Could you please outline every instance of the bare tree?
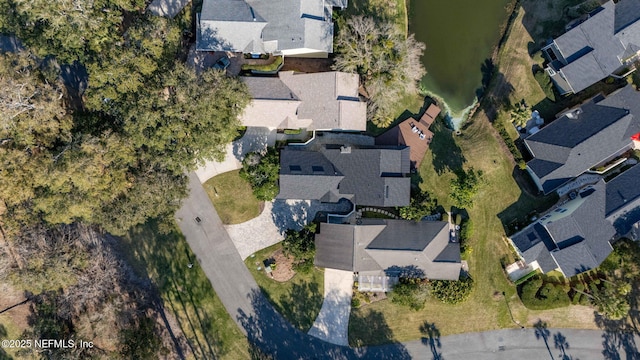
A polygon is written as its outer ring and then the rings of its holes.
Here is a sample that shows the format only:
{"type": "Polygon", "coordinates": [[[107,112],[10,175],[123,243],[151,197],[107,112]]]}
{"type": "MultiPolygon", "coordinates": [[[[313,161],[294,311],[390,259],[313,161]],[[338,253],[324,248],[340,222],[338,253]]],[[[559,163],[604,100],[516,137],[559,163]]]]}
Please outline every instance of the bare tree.
{"type": "Polygon", "coordinates": [[[406,93],[415,94],[419,90],[417,85],[426,72],[421,62],[421,58],[425,48],[424,44],[416,40],[413,34],[406,37],[398,28],[387,22],[376,22],[372,17],[356,16],[347,20],[344,26],[340,28],[335,41],[336,58],[333,68],[340,71],[358,73],[367,96],[368,104],[368,116],[377,126],[386,126],[392,121],[394,116],[391,112],[395,103],[406,93]]]}

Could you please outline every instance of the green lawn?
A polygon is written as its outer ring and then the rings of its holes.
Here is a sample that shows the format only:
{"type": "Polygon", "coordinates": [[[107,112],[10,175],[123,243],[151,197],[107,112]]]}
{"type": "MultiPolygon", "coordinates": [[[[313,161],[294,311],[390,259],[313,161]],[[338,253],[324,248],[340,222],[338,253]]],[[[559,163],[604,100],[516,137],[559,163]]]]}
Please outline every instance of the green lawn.
{"type": "Polygon", "coordinates": [[[533,324],[539,316],[544,316],[550,326],[594,328],[592,309],[574,306],[543,312],[530,311],[522,306],[515,289],[503,273],[501,262],[515,260],[515,255],[504,237],[503,221],[523,217],[537,207],[544,207],[550,204],[549,199],[536,199],[522,192],[516,183],[512,174],[515,166],[500,143],[499,137],[483,113],[479,113],[460,136],[455,136],[439,122],[431,126],[435,136],[419,170],[419,176],[414,177],[421,188],[430,192],[445,209],[450,209],[449,184],[454,177],[453,171],[461,167],[466,168],[471,166],[484,172],[485,183],[474,198],[474,205],[467,211],[474,224],[474,234],[468,243],[472,249],[469,261],[470,273],[475,282],[474,289],[469,299],[459,305],[448,305],[431,298],[423,310],[415,312],[386,300],[352,310],[349,326],[349,339],[351,345],[375,344],[416,339],[421,337],[420,327],[426,323],[434,323],[442,335],[515,327],[510,317],[503,292],[517,320],[525,324],[533,324]]]}
{"type": "Polygon", "coordinates": [[[313,324],[319,312],[323,302],[324,282],[324,274],[322,270],[315,268],[308,274],[300,273],[296,273],[292,279],[286,282],[279,282],[272,279],[265,273],[263,261],[269,258],[273,252],[281,249],[282,245],[279,243],[257,252],[254,257],[248,257],[245,261],[245,263],[265,295],[278,311],[291,323],[303,332],[307,332],[313,324]],[[257,270],[258,266],[263,269],[257,270]]]}
{"type": "Polygon", "coordinates": [[[204,183],[204,187],[208,194],[221,219],[224,224],[236,224],[244,222],[254,218],[260,215],[261,207],[261,203],[255,196],[249,183],[238,175],[240,170],[235,170],[215,176],[204,183]]]}
{"type": "Polygon", "coordinates": [[[408,30],[407,6],[405,0],[354,0],[356,1],[351,1],[346,9],[338,14],[344,13],[345,17],[356,15],[360,15],[371,16],[380,21],[388,21],[397,24],[400,29],[405,32],[408,30]]]}
{"type": "Polygon", "coordinates": [[[122,253],[128,255],[128,262],[133,265],[139,276],[143,278],[149,277],[158,287],[166,310],[176,318],[176,323],[188,340],[188,347],[192,354],[191,359],[214,358],[232,360],[249,358],[248,342],[236,324],[231,318],[215,293],[207,277],[198,265],[195,257],[175,224],[162,225],[150,220],[146,225],[136,227],[121,241],[122,253]],[[190,263],[196,264],[190,269],[186,266],[190,263]],[[162,234],[162,230],[169,233],[162,234]]]}

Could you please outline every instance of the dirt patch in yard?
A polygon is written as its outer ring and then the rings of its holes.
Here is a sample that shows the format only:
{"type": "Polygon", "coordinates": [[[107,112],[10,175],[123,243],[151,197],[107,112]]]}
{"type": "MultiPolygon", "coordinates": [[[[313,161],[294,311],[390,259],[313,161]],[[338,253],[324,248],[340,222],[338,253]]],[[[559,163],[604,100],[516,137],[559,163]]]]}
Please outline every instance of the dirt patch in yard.
{"type": "Polygon", "coordinates": [[[334,63],[332,59],[324,58],[317,59],[309,58],[295,58],[287,57],[281,71],[291,71],[307,73],[312,73],[332,71],[330,66],[334,63]]]}
{"type": "MultiPolygon", "coordinates": [[[[13,326],[14,330],[23,331],[28,328],[28,316],[30,315],[29,304],[28,302],[24,304],[18,305],[8,310],[8,308],[24,301],[26,298],[23,291],[18,290],[5,283],[0,285],[0,292],[3,296],[0,296],[0,311],[7,310],[0,314],[0,323],[9,326],[13,326]]],[[[10,334],[13,335],[21,335],[19,334],[10,334]]]]}
{"type": "Polygon", "coordinates": [[[283,250],[279,249],[274,252],[271,257],[275,263],[275,269],[272,270],[271,275],[274,280],[281,282],[285,282],[291,279],[295,275],[295,271],[292,268],[293,263],[293,259],[284,255],[283,250]]]}

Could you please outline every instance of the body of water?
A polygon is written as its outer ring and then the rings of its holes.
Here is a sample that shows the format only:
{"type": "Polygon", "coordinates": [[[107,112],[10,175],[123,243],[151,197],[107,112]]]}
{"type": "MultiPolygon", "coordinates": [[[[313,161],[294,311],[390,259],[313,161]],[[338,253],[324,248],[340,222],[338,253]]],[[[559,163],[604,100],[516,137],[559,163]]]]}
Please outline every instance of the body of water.
{"type": "Polygon", "coordinates": [[[500,37],[500,29],[509,16],[506,9],[511,0],[411,0],[410,4],[409,21],[409,29],[418,40],[427,44],[423,62],[427,71],[423,83],[430,92],[436,95],[447,103],[451,116],[461,118],[464,111],[474,104],[476,92],[482,85],[482,64],[489,58],[500,37]]]}

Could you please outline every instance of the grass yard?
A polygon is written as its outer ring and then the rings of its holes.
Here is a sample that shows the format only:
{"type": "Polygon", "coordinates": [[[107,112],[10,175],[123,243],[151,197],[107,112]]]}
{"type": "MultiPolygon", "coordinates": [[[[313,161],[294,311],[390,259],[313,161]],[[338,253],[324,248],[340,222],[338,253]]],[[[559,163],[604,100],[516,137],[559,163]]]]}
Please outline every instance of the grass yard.
{"type": "Polygon", "coordinates": [[[229,360],[246,359],[250,357],[248,350],[249,345],[246,338],[228,314],[201,268],[197,266],[197,261],[175,223],[171,223],[167,229],[152,220],[146,224],[135,228],[122,240],[123,254],[128,254],[128,261],[142,278],[149,277],[158,288],[166,309],[176,320],[177,325],[186,336],[192,359],[213,358],[229,360]],[[196,264],[190,269],[186,266],[190,263],[196,264]],[[162,234],[161,230],[165,230],[166,234],[162,234]]]}
{"type": "Polygon", "coordinates": [[[265,267],[263,261],[271,257],[274,252],[282,248],[281,242],[279,243],[254,253],[255,257],[248,257],[245,261],[246,265],[265,295],[278,311],[287,320],[303,332],[307,332],[313,324],[322,306],[324,290],[324,273],[322,270],[315,268],[308,274],[300,273],[296,273],[292,279],[285,282],[279,282],[269,277],[264,270],[265,267]],[[256,269],[261,266],[261,270],[256,269]]]}
{"type": "Polygon", "coordinates": [[[472,249],[469,261],[470,273],[475,282],[471,297],[459,305],[446,305],[434,299],[429,300],[424,310],[415,312],[387,301],[381,301],[352,311],[349,327],[350,345],[378,344],[387,342],[411,340],[421,337],[420,328],[425,322],[434,323],[442,335],[515,327],[507,307],[508,302],[516,320],[530,327],[539,317],[548,322],[550,327],[595,328],[592,308],[576,306],[550,311],[530,311],[521,304],[514,286],[509,283],[501,268],[501,259],[515,257],[504,236],[503,221],[524,216],[537,206],[548,206],[545,202],[533,198],[520,190],[512,175],[515,166],[502,145],[497,134],[483,112],[479,111],[461,136],[455,136],[439,122],[431,126],[435,136],[416,177],[421,188],[433,194],[447,210],[452,206],[449,197],[449,183],[454,177],[453,171],[461,167],[465,168],[472,166],[477,170],[483,170],[485,182],[474,199],[474,205],[467,211],[474,224],[474,234],[468,244],[472,249]],[[376,321],[375,331],[368,325],[376,321]]]}
{"type": "Polygon", "coordinates": [[[203,184],[206,191],[221,219],[224,224],[236,224],[244,222],[259,216],[263,205],[255,196],[249,183],[238,175],[240,170],[235,170],[229,172],[223,173],[212,178],[203,184]]]}
{"type": "Polygon", "coordinates": [[[405,0],[357,0],[353,1],[350,1],[347,8],[338,14],[344,12],[345,17],[356,15],[372,16],[379,21],[388,21],[396,24],[405,34],[408,30],[408,24],[407,5],[405,0]]]}

